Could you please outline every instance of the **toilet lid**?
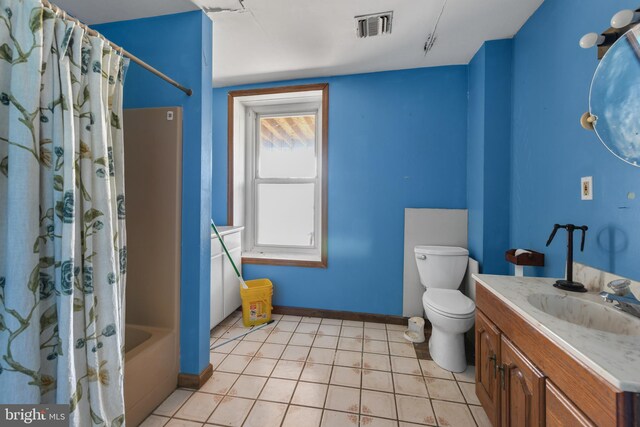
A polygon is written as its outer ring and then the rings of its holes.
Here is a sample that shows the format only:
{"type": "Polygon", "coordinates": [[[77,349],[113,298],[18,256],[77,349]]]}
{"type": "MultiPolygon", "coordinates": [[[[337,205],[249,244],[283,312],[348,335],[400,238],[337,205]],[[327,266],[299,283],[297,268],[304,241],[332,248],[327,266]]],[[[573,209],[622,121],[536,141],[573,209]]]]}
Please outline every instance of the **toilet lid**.
{"type": "Polygon", "coordinates": [[[475,302],[463,294],[459,290],[441,289],[437,289],[429,288],[425,293],[423,299],[424,303],[434,310],[437,311],[446,316],[453,317],[467,317],[475,312],[475,302]]]}

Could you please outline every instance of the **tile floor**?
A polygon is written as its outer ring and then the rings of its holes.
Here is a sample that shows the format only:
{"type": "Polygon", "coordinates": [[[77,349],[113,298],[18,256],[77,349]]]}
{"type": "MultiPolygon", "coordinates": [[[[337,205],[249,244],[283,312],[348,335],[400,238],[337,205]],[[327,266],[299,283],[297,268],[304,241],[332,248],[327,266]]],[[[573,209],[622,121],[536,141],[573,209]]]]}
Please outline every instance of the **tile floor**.
{"type": "MultiPolygon", "coordinates": [[[[179,389],[166,399],[142,425],[175,427],[228,426],[267,427],[349,427],[353,426],[382,427],[439,426],[484,427],[490,424],[475,395],[473,365],[464,373],[455,375],[441,369],[432,361],[418,359],[413,346],[405,341],[402,335],[405,326],[329,319],[274,315],[274,324],[211,351],[211,360],[214,370],[212,378],[198,391],[179,389]]],[[[211,333],[211,346],[247,331],[242,325],[240,312],[235,312],[211,333]]]]}

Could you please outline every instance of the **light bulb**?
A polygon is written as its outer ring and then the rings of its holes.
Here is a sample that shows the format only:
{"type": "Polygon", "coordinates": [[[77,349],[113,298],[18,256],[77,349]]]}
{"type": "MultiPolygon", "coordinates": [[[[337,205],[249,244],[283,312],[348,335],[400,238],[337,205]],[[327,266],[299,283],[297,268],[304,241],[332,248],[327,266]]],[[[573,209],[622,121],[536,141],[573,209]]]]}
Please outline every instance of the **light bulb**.
{"type": "Polygon", "coordinates": [[[602,35],[593,32],[585,35],[581,38],[579,43],[581,48],[588,49],[594,47],[594,46],[603,44],[606,38],[602,35]]]}
{"type": "Polygon", "coordinates": [[[617,12],[613,17],[611,21],[611,26],[614,28],[623,28],[629,25],[640,21],[640,13],[634,11],[629,9],[628,9],[617,12]]]}

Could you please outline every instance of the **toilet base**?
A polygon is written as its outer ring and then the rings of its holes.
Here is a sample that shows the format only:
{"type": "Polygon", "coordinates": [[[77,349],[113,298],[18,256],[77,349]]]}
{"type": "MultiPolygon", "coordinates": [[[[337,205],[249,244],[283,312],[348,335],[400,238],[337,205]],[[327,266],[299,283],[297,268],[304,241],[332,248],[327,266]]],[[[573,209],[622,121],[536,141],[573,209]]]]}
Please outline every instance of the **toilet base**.
{"type": "Polygon", "coordinates": [[[447,333],[433,327],[431,336],[429,342],[429,348],[430,354],[434,362],[441,367],[446,370],[457,373],[464,372],[467,367],[464,342],[464,334],[455,334],[447,333]]]}

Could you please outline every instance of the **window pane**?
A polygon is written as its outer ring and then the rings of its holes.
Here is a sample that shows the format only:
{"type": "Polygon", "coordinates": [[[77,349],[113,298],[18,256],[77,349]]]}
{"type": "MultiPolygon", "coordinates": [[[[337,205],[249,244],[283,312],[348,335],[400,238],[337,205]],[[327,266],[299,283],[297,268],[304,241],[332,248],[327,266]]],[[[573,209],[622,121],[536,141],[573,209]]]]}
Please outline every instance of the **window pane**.
{"type": "Polygon", "coordinates": [[[291,116],[267,117],[260,117],[260,130],[258,176],[262,178],[314,178],[316,174],[316,115],[293,115],[291,116]]]}
{"type": "Polygon", "coordinates": [[[314,210],[314,183],[305,183],[303,184],[259,184],[257,190],[258,207],[257,212],[257,245],[278,245],[311,247],[314,242],[313,237],[315,215],[314,210]]]}

